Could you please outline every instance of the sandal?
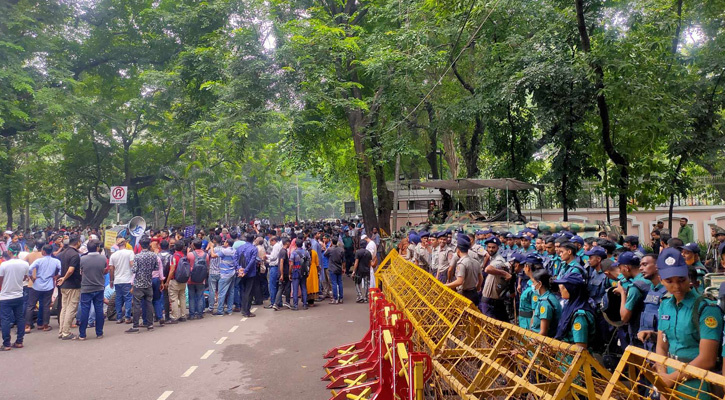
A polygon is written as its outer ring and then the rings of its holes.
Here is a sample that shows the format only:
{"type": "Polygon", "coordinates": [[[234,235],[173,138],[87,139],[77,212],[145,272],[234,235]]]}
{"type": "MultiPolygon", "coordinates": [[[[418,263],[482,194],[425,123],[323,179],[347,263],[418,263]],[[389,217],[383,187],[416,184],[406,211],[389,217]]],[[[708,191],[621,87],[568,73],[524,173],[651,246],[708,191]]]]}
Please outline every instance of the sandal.
{"type": "Polygon", "coordinates": [[[84,341],[87,339],[84,337],[77,336],[74,340],[83,341],[84,341]]]}
{"type": "Polygon", "coordinates": [[[53,329],[48,325],[45,326],[40,330],[45,331],[50,331],[53,329]]]}
{"type": "Polygon", "coordinates": [[[9,351],[13,349],[11,347],[1,346],[0,347],[0,351],[9,351]]]}
{"type": "Polygon", "coordinates": [[[15,343],[11,346],[14,348],[20,349],[24,347],[25,346],[21,343],[15,343]]]}

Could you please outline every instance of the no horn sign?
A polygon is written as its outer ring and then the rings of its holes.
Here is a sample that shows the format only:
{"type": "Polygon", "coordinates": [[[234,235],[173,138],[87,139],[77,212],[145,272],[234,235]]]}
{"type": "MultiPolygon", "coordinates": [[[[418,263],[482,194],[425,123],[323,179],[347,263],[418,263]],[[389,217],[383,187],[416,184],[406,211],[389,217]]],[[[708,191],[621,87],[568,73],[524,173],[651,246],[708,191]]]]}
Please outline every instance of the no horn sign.
{"type": "Polygon", "coordinates": [[[112,186],[110,189],[110,204],[127,204],[127,186],[112,186]]]}

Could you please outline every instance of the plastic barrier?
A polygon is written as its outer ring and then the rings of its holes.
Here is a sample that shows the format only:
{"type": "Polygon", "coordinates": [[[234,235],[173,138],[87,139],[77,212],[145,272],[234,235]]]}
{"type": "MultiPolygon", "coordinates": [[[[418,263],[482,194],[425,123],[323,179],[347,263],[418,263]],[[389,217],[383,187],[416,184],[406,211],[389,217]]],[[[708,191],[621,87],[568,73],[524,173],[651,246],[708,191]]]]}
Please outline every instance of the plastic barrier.
{"type": "Polygon", "coordinates": [[[423,400],[425,383],[430,377],[433,370],[430,357],[425,353],[413,352],[413,344],[411,340],[413,326],[393,304],[387,301],[384,294],[373,288],[369,292],[370,306],[370,328],[361,341],[333,348],[324,356],[329,359],[325,365],[326,374],[322,379],[331,381],[327,387],[333,390],[331,400],[350,399],[368,399],[389,400],[398,399],[423,400]]]}
{"type": "Polygon", "coordinates": [[[425,349],[431,355],[435,372],[431,384],[426,389],[425,397],[439,399],[487,399],[491,398],[562,399],[586,398],[591,399],[652,399],[651,393],[660,393],[660,399],[700,399],[723,398],[724,377],[635,347],[628,348],[614,373],[608,371],[586,351],[577,346],[565,343],[485,316],[468,300],[447,288],[429,274],[391,251],[377,271],[378,286],[412,323],[414,331],[412,338],[419,349],[425,349]],[[687,383],[668,388],[656,372],[655,363],[663,364],[673,370],[681,370],[693,377],[687,383]]]}

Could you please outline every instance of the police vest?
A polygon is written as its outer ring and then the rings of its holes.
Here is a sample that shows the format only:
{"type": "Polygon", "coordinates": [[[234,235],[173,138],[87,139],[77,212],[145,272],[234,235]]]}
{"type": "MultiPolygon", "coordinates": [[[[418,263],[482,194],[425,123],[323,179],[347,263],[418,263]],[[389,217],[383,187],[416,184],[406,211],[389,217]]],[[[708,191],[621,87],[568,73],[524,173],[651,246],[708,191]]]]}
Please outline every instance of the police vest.
{"type": "Polygon", "coordinates": [[[657,332],[659,315],[658,313],[660,304],[663,296],[667,293],[665,286],[661,284],[657,287],[651,288],[647,294],[644,301],[644,308],[641,315],[639,331],[652,331],[657,332]]]}

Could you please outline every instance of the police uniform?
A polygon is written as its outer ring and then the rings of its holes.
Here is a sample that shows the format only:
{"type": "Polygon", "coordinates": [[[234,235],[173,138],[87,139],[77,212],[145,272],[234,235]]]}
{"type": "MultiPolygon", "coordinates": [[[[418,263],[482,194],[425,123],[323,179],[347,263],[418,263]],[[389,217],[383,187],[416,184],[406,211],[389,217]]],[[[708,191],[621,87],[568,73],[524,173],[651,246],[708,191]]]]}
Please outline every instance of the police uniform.
{"type": "MultiPolygon", "coordinates": [[[[641,314],[639,332],[646,331],[657,332],[658,328],[659,308],[662,298],[667,292],[663,284],[659,283],[658,285],[652,285],[644,300],[644,308],[641,314]]],[[[643,343],[645,349],[649,351],[656,351],[656,340],[648,340],[643,343]]]]}
{"type": "Polygon", "coordinates": [[[591,344],[591,338],[595,332],[595,323],[594,316],[590,313],[584,310],[577,310],[574,315],[571,326],[569,330],[562,340],[567,343],[582,343],[591,344]]]}
{"type": "Polygon", "coordinates": [[[477,286],[480,269],[476,262],[469,257],[465,255],[457,261],[455,274],[456,278],[461,277],[463,278],[463,284],[458,287],[462,295],[470,300],[475,304],[477,303],[478,299],[477,286]]]}
{"type": "Polygon", "coordinates": [[[705,275],[709,272],[706,268],[703,263],[698,260],[693,266],[697,273],[697,280],[699,284],[698,289],[698,293],[700,294],[704,293],[704,289],[706,288],[705,275]]]}
{"type": "Polygon", "coordinates": [[[602,299],[605,295],[606,289],[613,286],[611,281],[603,271],[599,271],[592,267],[587,265],[586,267],[588,272],[588,289],[590,297],[595,304],[600,304],[602,299]]]}
{"type": "MultiPolygon", "coordinates": [[[[707,339],[720,343],[723,335],[723,317],[721,309],[713,302],[698,295],[691,289],[680,302],[670,294],[663,296],[659,308],[658,330],[662,335],[662,340],[667,346],[668,356],[684,363],[689,363],[700,355],[700,340],[707,339]]],[[[668,248],[663,251],[657,261],[659,272],[662,279],[680,276],[687,277],[687,266],[678,250],[668,248]]],[[[702,400],[711,398],[708,384],[697,379],[690,379],[678,385],[678,391],[688,396],[702,400]]],[[[667,367],[667,373],[671,373],[674,369],[667,367]]]]}
{"type": "Polygon", "coordinates": [[[520,297],[519,308],[518,323],[519,327],[526,329],[530,329],[534,309],[534,305],[538,300],[538,293],[534,290],[532,281],[528,280],[525,287],[522,292],[520,297]]]}
{"type": "Polygon", "coordinates": [[[524,248],[522,247],[518,249],[518,252],[524,255],[533,254],[536,252],[535,247],[534,245],[530,245],[528,248],[524,248]]]}
{"type": "MultiPolygon", "coordinates": [[[[563,268],[560,268],[557,275],[555,275],[557,279],[561,279],[566,275],[572,273],[582,275],[582,277],[586,279],[587,277],[584,276],[584,271],[581,265],[576,258],[563,266],[563,268]]],[[[562,263],[563,265],[563,260],[562,263]]]]}
{"type": "Polygon", "coordinates": [[[556,332],[560,316],[561,316],[561,306],[558,299],[550,292],[546,291],[544,294],[538,295],[534,304],[534,312],[530,329],[535,332],[539,332],[541,327],[541,320],[545,319],[549,321],[549,328],[545,335],[548,336],[553,337],[556,332]]]}
{"type": "Polygon", "coordinates": [[[630,344],[642,347],[642,344],[637,337],[640,327],[641,314],[644,308],[644,300],[651,286],[651,282],[645,279],[642,273],[640,273],[632,279],[626,293],[625,308],[632,313],[631,318],[627,324],[630,344]]]}

